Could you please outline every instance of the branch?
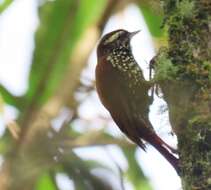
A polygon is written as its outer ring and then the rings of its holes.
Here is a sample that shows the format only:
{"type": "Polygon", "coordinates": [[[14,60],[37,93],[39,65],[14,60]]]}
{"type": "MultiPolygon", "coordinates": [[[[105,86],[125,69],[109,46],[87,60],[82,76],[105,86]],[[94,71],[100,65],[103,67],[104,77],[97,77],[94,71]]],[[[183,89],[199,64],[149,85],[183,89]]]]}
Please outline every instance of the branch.
{"type": "Polygon", "coordinates": [[[178,148],[183,186],[184,190],[203,190],[211,189],[211,185],[210,181],[211,177],[211,121],[210,116],[211,106],[211,80],[210,76],[211,70],[211,29],[210,25],[211,21],[211,1],[207,0],[183,0],[179,1],[169,0],[164,2],[165,24],[167,25],[169,37],[169,47],[162,49],[156,57],[155,70],[155,79],[161,88],[165,99],[168,105],[170,121],[174,131],[178,139],[178,148]]]}
{"type": "Polygon", "coordinates": [[[71,139],[63,141],[61,143],[62,146],[72,148],[86,147],[93,146],[97,146],[114,145],[118,145],[122,147],[134,147],[135,145],[125,140],[126,139],[115,138],[105,134],[104,131],[105,130],[96,130],[98,131],[93,130],[91,131],[88,132],[88,133],[76,138],[77,139],[71,139]]]}

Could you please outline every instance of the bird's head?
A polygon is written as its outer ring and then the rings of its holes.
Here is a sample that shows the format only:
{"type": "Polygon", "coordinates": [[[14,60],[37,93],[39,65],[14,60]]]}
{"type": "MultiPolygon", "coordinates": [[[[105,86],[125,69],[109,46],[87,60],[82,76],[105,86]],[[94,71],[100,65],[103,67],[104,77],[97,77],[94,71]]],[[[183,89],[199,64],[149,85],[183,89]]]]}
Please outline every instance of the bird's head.
{"type": "Polygon", "coordinates": [[[111,54],[109,53],[115,49],[124,48],[130,49],[130,41],[133,36],[139,32],[139,30],[134,32],[129,32],[125,30],[121,29],[119,29],[111,32],[105,35],[100,41],[98,45],[97,52],[98,57],[101,56],[105,56],[111,54]]]}

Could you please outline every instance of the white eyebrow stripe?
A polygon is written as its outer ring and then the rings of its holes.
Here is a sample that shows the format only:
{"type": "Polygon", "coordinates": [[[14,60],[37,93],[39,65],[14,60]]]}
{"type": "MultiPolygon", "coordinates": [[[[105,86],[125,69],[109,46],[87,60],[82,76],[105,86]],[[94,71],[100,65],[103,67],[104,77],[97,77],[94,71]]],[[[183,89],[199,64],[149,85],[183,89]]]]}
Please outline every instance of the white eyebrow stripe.
{"type": "Polygon", "coordinates": [[[104,42],[105,45],[112,42],[118,38],[119,37],[122,32],[123,34],[123,31],[120,31],[115,33],[104,42]]]}

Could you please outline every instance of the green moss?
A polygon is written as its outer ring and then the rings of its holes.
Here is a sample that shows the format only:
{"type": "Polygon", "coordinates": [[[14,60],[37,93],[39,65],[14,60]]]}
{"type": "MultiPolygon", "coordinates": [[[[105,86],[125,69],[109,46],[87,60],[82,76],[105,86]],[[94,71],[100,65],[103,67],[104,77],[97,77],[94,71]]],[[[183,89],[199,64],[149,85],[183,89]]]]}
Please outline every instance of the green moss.
{"type": "Polygon", "coordinates": [[[208,136],[210,136],[211,134],[211,120],[208,116],[202,115],[196,115],[194,118],[193,116],[191,120],[189,120],[188,127],[187,131],[186,132],[188,131],[190,138],[192,138],[192,143],[197,143],[197,145],[198,145],[205,148],[209,143],[208,136]]]}
{"type": "Polygon", "coordinates": [[[210,176],[211,168],[211,159],[210,144],[211,126],[211,122],[206,120],[202,114],[201,116],[196,116],[191,119],[185,131],[179,138],[179,144],[180,150],[180,154],[182,169],[183,176],[182,180],[183,184],[183,188],[186,190],[198,190],[196,189],[205,190],[210,189],[209,177],[206,181],[207,176],[210,176]]]}
{"type": "Polygon", "coordinates": [[[177,5],[176,5],[180,15],[184,17],[190,17],[192,16],[195,5],[196,4],[192,1],[188,0],[185,0],[181,1],[177,1],[177,5]]]}
{"type": "Polygon", "coordinates": [[[207,61],[204,61],[203,63],[203,67],[204,69],[207,73],[209,82],[211,82],[211,62],[207,61]]]}
{"type": "Polygon", "coordinates": [[[155,80],[159,81],[166,80],[175,80],[176,74],[177,76],[178,68],[178,67],[172,64],[172,62],[170,58],[168,57],[166,52],[161,50],[159,54],[156,58],[155,73],[155,80]]]}
{"type": "Polygon", "coordinates": [[[209,118],[205,115],[195,115],[197,116],[193,117],[189,120],[189,124],[192,126],[193,125],[204,125],[202,124],[208,125],[208,123],[211,127],[211,118],[209,118]]]}
{"type": "Polygon", "coordinates": [[[164,95],[163,96],[168,104],[171,122],[172,122],[178,137],[178,146],[181,170],[181,176],[184,190],[206,190],[211,189],[211,121],[210,113],[211,98],[210,94],[211,90],[211,55],[209,42],[211,41],[210,34],[211,3],[210,0],[164,0],[165,24],[168,30],[169,39],[168,42],[168,49],[158,55],[156,59],[155,75],[158,82],[164,95]],[[171,82],[159,81],[167,79],[172,81],[171,82]],[[188,86],[182,85],[186,83],[190,85],[188,86]],[[177,82],[182,84],[178,87],[177,82]]]}

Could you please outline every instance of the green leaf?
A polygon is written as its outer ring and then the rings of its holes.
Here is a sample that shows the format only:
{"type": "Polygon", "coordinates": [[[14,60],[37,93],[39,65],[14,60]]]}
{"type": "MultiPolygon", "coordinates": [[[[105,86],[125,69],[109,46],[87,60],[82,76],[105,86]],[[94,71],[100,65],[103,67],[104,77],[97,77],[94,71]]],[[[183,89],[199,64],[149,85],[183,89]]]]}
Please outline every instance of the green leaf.
{"type": "Polygon", "coordinates": [[[126,175],[131,183],[133,184],[135,190],[152,190],[151,186],[150,186],[149,182],[145,176],[144,176],[143,172],[140,167],[135,157],[136,147],[128,149],[124,148],[123,151],[128,162],[128,169],[126,173],[126,175]]]}
{"type": "Polygon", "coordinates": [[[150,32],[153,37],[161,37],[164,33],[163,29],[161,28],[163,20],[163,16],[162,15],[158,13],[148,5],[144,4],[142,4],[138,7],[140,7],[141,12],[143,15],[146,23],[150,32]]]}
{"type": "Polygon", "coordinates": [[[39,179],[36,186],[36,190],[57,190],[57,189],[52,179],[49,175],[50,174],[43,174],[39,179]]]}
{"type": "Polygon", "coordinates": [[[0,13],[1,13],[14,1],[12,0],[3,0],[0,4],[0,13]]]}
{"type": "Polygon", "coordinates": [[[22,97],[16,96],[15,96],[2,85],[0,83],[0,95],[2,99],[3,97],[3,101],[8,104],[12,105],[19,109],[20,108],[23,101],[22,97]]]}
{"type": "Polygon", "coordinates": [[[81,36],[88,27],[96,22],[104,9],[106,4],[104,0],[83,0],[79,1],[71,0],[57,0],[53,1],[49,1],[40,7],[39,11],[40,21],[40,25],[37,31],[35,41],[35,47],[33,59],[29,80],[29,88],[27,92],[26,97],[28,103],[35,101],[37,102],[33,104],[39,105],[43,103],[53,94],[57,87],[70,63],[69,62],[72,53],[75,47],[81,36]]]}

